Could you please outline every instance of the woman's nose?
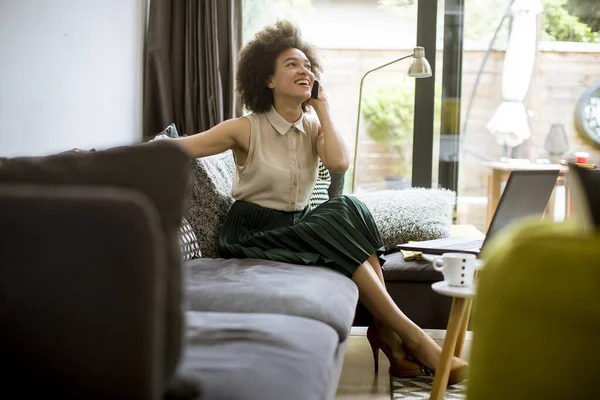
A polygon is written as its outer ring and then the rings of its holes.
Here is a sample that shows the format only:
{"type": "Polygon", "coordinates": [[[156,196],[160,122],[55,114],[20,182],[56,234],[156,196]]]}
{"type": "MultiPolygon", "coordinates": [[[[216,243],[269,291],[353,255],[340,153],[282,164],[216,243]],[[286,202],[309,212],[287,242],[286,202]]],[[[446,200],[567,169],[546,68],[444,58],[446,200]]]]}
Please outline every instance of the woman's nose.
{"type": "Polygon", "coordinates": [[[302,72],[307,74],[308,75],[313,79],[315,78],[315,76],[310,69],[309,69],[305,67],[304,66],[302,72]]]}

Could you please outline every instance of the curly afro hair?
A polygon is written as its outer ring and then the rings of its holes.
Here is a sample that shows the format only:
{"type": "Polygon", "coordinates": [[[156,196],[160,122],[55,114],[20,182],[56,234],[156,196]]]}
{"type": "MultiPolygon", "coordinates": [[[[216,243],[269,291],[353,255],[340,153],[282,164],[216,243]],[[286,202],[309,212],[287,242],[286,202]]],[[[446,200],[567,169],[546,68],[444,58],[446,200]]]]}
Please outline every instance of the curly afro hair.
{"type": "MultiPolygon", "coordinates": [[[[279,20],[274,25],[266,27],[255,35],[254,39],[247,43],[238,54],[238,67],[236,75],[236,90],[243,107],[252,112],[265,112],[270,109],[274,101],[272,90],[266,86],[268,79],[275,74],[275,65],[278,54],[290,48],[296,48],[303,52],[310,61],[314,75],[318,79],[322,70],[315,48],[309,43],[304,41],[298,27],[290,21],[284,20],[279,20]]],[[[302,104],[302,109],[306,112],[306,105],[302,104]]]]}

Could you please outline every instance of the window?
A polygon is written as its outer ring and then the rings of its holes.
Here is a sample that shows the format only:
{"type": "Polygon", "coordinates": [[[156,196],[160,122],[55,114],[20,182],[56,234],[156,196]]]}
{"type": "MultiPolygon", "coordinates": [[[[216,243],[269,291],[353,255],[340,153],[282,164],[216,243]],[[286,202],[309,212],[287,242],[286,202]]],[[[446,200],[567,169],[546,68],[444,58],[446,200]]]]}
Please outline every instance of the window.
{"type": "MultiPolygon", "coordinates": [[[[415,45],[417,16],[416,3],[401,7],[392,7],[387,1],[367,0],[290,0],[243,0],[244,25],[243,32],[243,42],[249,41],[258,30],[280,18],[286,18],[297,23],[303,31],[304,37],[318,48],[323,60],[324,73],[321,82],[327,91],[334,120],[351,152],[354,151],[360,80],[366,71],[410,53],[415,45]]],[[[405,73],[410,60],[406,60],[369,75],[365,80],[363,91],[363,109],[359,137],[356,190],[369,190],[410,185],[410,177],[412,157],[412,109],[414,102],[414,79],[407,77],[405,73]],[[381,126],[387,120],[391,134],[383,133],[381,126]],[[386,99],[391,99],[394,104],[386,104],[386,99]],[[387,137],[395,138],[390,142],[387,137]]],[[[346,192],[350,192],[353,170],[346,174],[346,192]]]]}

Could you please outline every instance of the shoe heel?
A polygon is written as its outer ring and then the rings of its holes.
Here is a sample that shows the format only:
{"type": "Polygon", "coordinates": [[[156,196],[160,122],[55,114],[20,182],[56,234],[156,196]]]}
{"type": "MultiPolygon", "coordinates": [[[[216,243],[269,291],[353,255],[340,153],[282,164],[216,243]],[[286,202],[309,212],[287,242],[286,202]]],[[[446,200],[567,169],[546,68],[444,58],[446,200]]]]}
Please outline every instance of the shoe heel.
{"type": "Polygon", "coordinates": [[[367,331],[367,338],[371,346],[373,353],[375,368],[375,372],[378,372],[378,358],[379,350],[381,349],[390,362],[390,370],[389,368],[390,375],[401,378],[418,376],[422,375],[421,365],[406,358],[395,358],[392,354],[391,349],[382,340],[376,330],[370,327],[367,331]]]}
{"type": "Polygon", "coordinates": [[[374,370],[377,374],[379,367],[379,346],[375,338],[371,335],[371,331],[367,330],[367,338],[371,347],[373,356],[374,364],[374,370]]]}

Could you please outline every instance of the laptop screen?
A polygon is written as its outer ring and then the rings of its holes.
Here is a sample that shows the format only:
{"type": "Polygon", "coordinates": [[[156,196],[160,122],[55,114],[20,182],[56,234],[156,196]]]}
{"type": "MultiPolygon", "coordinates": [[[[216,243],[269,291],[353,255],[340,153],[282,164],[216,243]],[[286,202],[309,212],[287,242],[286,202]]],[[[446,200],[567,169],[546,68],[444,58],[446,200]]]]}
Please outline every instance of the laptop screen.
{"type": "Polygon", "coordinates": [[[523,218],[538,215],[542,217],[551,195],[560,171],[557,169],[549,169],[547,170],[516,170],[512,171],[501,197],[501,198],[486,235],[486,240],[488,240],[513,222],[523,218]]]}

